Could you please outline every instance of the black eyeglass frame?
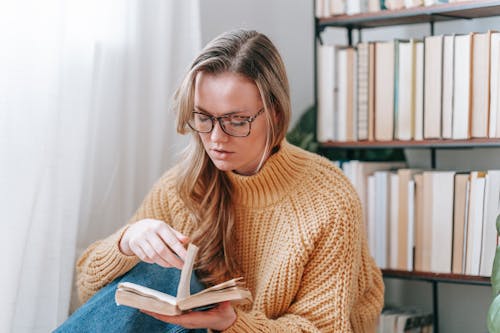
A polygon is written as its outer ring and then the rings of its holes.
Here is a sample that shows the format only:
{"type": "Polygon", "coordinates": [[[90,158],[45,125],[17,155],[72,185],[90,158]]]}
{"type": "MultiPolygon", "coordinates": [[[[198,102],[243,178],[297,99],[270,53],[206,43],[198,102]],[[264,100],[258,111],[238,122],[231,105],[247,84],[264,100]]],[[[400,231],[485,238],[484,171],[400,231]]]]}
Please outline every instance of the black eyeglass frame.
{"type": "Polygon", "coordinates": [[[187,122],[189,127],[193,130],[199,133],[209,133],[214,130],[216,120],[219,124],[224,133],[230,136],[237,137],[246,137],[250,135],[251,131],[251,126],[253,122],[260,115],[266,110],[263,106],[257,113],[252,116],[244,117],[246,116],[237,116],[241,118],[241,121],[248,122],[249,125],[248,129],[248,133],[245,135],[236,135],[228,133],[223,124],[222,120],[235,116],[230,114],[216,117],[206,113],[197,111],[192,111],[192,115],[195,114],[200,114],[206,116],[211,119],[211,126],[210,130],[206,131],[201,131],[194,128],[189,121],[187,122]]]}

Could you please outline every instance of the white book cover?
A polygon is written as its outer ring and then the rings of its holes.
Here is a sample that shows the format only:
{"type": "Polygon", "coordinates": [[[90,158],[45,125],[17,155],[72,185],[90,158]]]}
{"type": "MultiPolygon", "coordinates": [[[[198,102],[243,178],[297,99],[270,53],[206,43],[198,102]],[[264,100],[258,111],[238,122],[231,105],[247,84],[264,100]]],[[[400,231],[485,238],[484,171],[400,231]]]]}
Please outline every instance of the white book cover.
{"type": "Polygon", "coordinates": [[[438,35],[436,36],[427,36],[424,40],[425,46],[424,91],[424,138],[428,139],[441,138],[442,96],[443,55],[443,35],[438,35]]]}
{"type": "Polygon", "coordinates": [[[455,35],[444,35],[443,62],[443,79],[442,119],[442,137],[445,139],[452,139],[453,111],[453,93],[454,71],[454,43],[455,35]]]}
{"type": "Polygon", "coordinates": [[[320,143],[335,139],[334,116],[336,94],[335,83],[335,45],[318,45],[318,71],[317,75],[318,81],[318,99],[317,122],[317,138],[320,143]]]}
{"type": "Polygon", "coordinates": [[[453,126],[452,133],[453,139],[469,139],[470,110],[471,94],[471,73],[472,39],[471,34],[467,35],[459,35],[455,36],[454,82],[453,101],[453,126]]]}
{"type": "Polygon", "coordinates": [[[491,36],[491,56],[490,79],[490,104],[489,127],[489,138],[500,138],[500,32],[493,32],[491,36]]]}
{"type": "Polygon", "coordinates": [[[489,82],[490,68],[490,38],[491,32],[485,33],[473,33],[472,80],[472,98],[471,121],[471,137],[478,138],[484,138],[488,137],[489,100],[490,86],[489,82]]]}
{"type": "Polygon", "coordinates": [[[416,42],[415,77],[415,107],[413,123],[414,125],[414,140],[423,140],[423,115],[424,87],[424,43],[421,41],[416,42]]]}
{"type": "Polygon", "coordinates": [[[389,250],[388,248],[389,256],[389,268],[393,269],[397,269],[398,265],[398,258],[397,254],[400,252],[398,248],[398,242],[399,232],[398,227],[399,223],[398,223],[399,194],[399,178],[397,173],[391,171],[390,176],[390,188],[389,195],[390,193],[389,210],[389,250]]]}
{"type": "MultiPolygon", "coordinates": [[[[454,198],[454,180],[455,172],[452,171],[430,172],[432,191],[433,198],[432,201],[431,223],[432,227],[432,244],[431,271],[439,273],[451,273],[452,262],[453,230],[453,214],[454,208],[453,204],[454,198]]],[[[424,172],[424,183],[426,174],[424,172]]]]}
{"type": "Polygon", "coordinates": [[[399,42],[398,63],[398,73],[397,104],[397,117],[395,127],[396,128],[395,135],[397,140],[411,140],[413,137],[412,120],[414,112],[414,89],[415,84],[414,80],[415,68],[415,44],[413,40],[409,42],[399,42]]]}
{"type": "Polygon", "coordinates": [[[481,254],[480,275],[483,276],[491,276],[493,264],[497,243],[496,219],[500,211],[500,170],[489,170],[486,175],[485,182],[484,212],[483,223],[482,248],[481,254]]]}
{"type": "Polygon", "coordinates": [[[388,246],[389,236],[388,238],[389,230],[389,207],[390,191],[389,176],[390,172],[386,171],[378,171],[374,173],[375,179],[375,199],[376,197],[375,206],[376,243],[375,252],[375,260],[381,269],[388,268],[388,246]]]}
{"type": "Polygon", "coordinates": [[[479,275],[480,267],[480,261],[482,245],[483,211],[485,187],[485,176],[483,173],[475,171],[471,173],[470,183],[468,220],[467,233],[467,250],[465,270],[467,275],[479,275]]]}
{"type": "Polygon", "coordinates": [[[367,231],[368,235],[367,236],[369,249],[371,254],[373,258],[376,258],[376,232],[377,230],[375,214],[376,195],[375,184],[375,177],[376,176],[372,175],[367,177],[367,207],[366,212],[367,210],[367,231]]]}
{"type": "Polygon", "coordinates": [[[349,0],[328,0],[330,1],[329,4],[330,15],[341,15],[346,13],[346,2],[349,0]]]}
{"type": "Polygon", "coordinates": [[[408,223],[407,246],[407,265],[406,270],[411,271],[414,269],[414,264],[413,260],[414,256],[415,238],[415,182],[413,179],[408,182],[408,223]]]}
{"type": "Polygon", "coordinates": [[[348,48],[338,48],[336,56],[336,68],[337,80],[336,85],[338,90],[336,108],[337,116],[335,129],[336,135],[336,140],[343,142],[347,141],[347,117],[349,105],[350,88],[348,85],[349,80],[348,75],[349,75],[348,62],[348,48]]]}
{"type": "Polygon", "coordinates": [[[369,114],[368,116],[369,108],[369,47],[370,47],[369,43],[359,43],[357,46],[357,75],[355,76],[357,79],[357,89],[356,93],[357,99],[356,107],[357,121],[355,122],[357,125],[357,136],[358,140],[367,140],[368,138],[369,114]]]}
{"type": "Polygon", "coordinates": [[[368,11],[368,0],[347,0],[346,3],[346,11],[347,15],[353,15],[363,13],[368,11]]]}

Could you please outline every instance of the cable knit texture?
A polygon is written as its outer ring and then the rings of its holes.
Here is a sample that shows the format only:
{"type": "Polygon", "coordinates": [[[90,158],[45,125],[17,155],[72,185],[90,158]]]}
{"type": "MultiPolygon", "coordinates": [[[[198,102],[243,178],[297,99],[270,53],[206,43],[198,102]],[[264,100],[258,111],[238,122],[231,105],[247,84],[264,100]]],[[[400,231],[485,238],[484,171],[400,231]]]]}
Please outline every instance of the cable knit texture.
{"type": "MultiPolygon", "coordinates": [[[[236,209],[236,221],[237,249],[234,254],[254,299],[254,304],[236,308],[237,320],[225,332],[373,332],[383,304],[384,288],[380,271],[369,254],[361,219],[361,206],[355,191],[343,173],[328,160],[317,155],[307,152],[284,141],[279,151],[270,157],[260,172],[252,176],[242,176],[229,172],[228,176],[235,187],[234,202],[236,209]]],[[[139,261],[136,257],[123,255],[118,248],[118,244],[125,227],[109,237],[91,245],[77,263],[79,295],[85,301],[104,285],[131,269],[139,261]]],[[[187,222],[188,213],[175,191],[175,168],[165,174],[156,184],[132,219],[131,223],[144,218],[153,218],[163,220],[186,235],[191,235],[195,227],[187,222]]]]}

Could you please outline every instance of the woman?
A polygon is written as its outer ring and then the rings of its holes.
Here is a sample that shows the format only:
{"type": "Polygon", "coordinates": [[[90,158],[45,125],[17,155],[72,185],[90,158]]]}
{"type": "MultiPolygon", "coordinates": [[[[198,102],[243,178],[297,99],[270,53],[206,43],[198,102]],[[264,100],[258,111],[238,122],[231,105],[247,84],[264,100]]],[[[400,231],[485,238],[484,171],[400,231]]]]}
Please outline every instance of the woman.
{"type": "MultiPolygon", "coordinates": [[[[228,332],[373,332],[383,303],[383,285],[380,272],[368,252],[361,221],[361,206],[355,191],[341,171],[326,159],[295,147],[285,140],[290,114],[289,88],[284,66],[277,50],[267,37],[254,31],[239,30],[223,34],[208,44],[195,61],[175,95],[174,109],[178,114],[177,127],[179,133],[192,135],[192,141],[183,160],[157,182],[127,226],[105,239],[91,245],[77,262],[77,283],[81,299],[85,301],[95,294],[68,322],[71,327],[77,327],[90,316],[93,308],[106,309],[113,320],[107,323],[106,332],[118,323],[122,326],[116,331],[154,331],[153,326],[169,323],[168,329],[207,329],[228,332]],[[200,249],[195,267],[198,281],[192,281],[197,289],[234,277],[243,276],[254,297],[253,305],[235,306],[227,302],[207,311],[186,313],[178,316],[166,316],[129,309],[127,313],[115,312],[126,307],[110,305],[117,282],[131,276],[143,284],[147,281],[153,287],[167,285],[182,266],[188,241],[198,245],[200,249]]],[[[171,283],[167,292],[175,290],[177,284],[171,283]]]]}

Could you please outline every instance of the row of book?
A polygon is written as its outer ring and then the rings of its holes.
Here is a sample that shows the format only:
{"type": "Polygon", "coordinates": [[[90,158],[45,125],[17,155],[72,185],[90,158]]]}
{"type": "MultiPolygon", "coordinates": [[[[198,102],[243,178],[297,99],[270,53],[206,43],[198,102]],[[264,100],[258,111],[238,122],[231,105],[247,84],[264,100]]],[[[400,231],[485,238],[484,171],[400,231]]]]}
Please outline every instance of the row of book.
{"type": "Polygon", "coordinates": [[[433,314],[416,309],[409,309],[393,307],[385,307],[381,314],[377,329],[377,333],[433,333],[433,314]]]}
{"type": "Polygon", "coordinates": [[[321,45],[318,49],[318,122],[317,133],[319,142],[371,140],[381,141],[402,140],[493,138],[500,138],[500,32],[489,31],[485,33],[478,33],[428,36],[422,39],[379,41],[358,43],[355,47],[328,45],[321,45]]]}
{"type": "Polygon", "coordinates": [[[469,1],[467,0],[452,0],[448,1],[438,0],[316,0],[316,17],[320,18],[338,15],[352,15],[369,12],[377,12],[383,10],[397,10],[405,8],[412,8],[422,6],[430,6],[442,3],[453,2],[458,2],[469,1]]]}
{"type": "Polygon", "coordinates": [[[425,170],[406,168],[401,163],[348,161],[342,164],[342,168],[356,189],[362,203],[369,247],[371,252],[380,268],[410,271],[463,274],[478,276],[490,276],[497,244],[496,219],[500,212],[500,170],[476,171],[468,172],[425,170]]]}

